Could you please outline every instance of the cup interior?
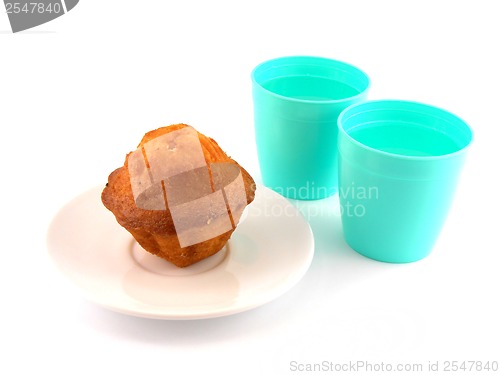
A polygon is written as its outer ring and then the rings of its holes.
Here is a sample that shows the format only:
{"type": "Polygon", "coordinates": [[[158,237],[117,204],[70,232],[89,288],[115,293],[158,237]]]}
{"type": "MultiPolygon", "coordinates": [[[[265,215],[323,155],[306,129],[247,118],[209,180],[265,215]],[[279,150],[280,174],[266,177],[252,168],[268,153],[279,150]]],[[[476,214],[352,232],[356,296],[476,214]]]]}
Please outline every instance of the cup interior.
{"type": "Polygon", "coordinates": [[[361,94],[369,88],[369,80],[366,74],[354,66],[338,61],[319,57],[295,56],[275,59],[265,62],[255,68],[252,74],[253,81],[264,89],[273,94],[291,99],[311,101],[339,101],[349,99],[361,94]]]}
{"type": "Polygon", "coordinates": [[[418,103],[402,101],[391,101],[372,101],[354,105],[346,109],[339,119],[339,127],[353,139],[366,147],[387,153],[412,157],[429,157],[440,156],[454,153],[466,148],[472,139],[472,132],[465,122],[451,113],[438,108],[418,103]]]}

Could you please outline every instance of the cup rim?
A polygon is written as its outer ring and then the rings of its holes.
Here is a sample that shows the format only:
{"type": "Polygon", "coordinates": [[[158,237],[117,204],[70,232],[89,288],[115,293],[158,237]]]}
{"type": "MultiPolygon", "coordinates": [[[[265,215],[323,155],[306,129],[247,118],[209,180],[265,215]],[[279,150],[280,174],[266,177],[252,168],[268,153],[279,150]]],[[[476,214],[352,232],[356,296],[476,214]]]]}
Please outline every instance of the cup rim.
{"type": "Polygon", "coordinates": [[[253,83],[262,90],[274,96],[288,101],[304,103],[330,104],[335,103],[342,103],[355,100],[358,98],[363,98],[371,86],[371,81],[368,75],[361,69],[351,64],[338,60],[319,56],[309,55],[292,55],[288,56],[285,56],[273,58],[262,62],[255,66],[251,73],[251,78],[253,83]],[[336,70],[343,71],[349,69],[363,76],[366,81],[366,85],[364,89],[357,94],[339,99],[318,100],[306,99],[301,99],[279,94],[265,88],[257,80],[255,76],[257,71],[268,64],[282,60],[294,60],[294,59],[298,60],[303,59],[310,59],[310,61],[323,62],[337,64],[336,70]],[[340,69],[341,66],[347,69],[340,69]]]}
{"type": "MultiPolygon", "coordinates": [[[[344,109],[339,116],[337,122],[339,132],[346,137],[349,141],[366,150],[384,156],[399,159],[417,161],[429,161],[449,158],[466,152],[473,142],[474,138],[474,134],[472,128],[461,118],[447,110],[436,106],[416,101],[395,99],[380,99],[378,100],[369,100],[352,104],[344,109]],[[388,105],[402,104],[408,107],[403,110],[417,112],[431,116],[430,114],[423,111],[424,109],[437,111],[460,122],[469,133],[469,139],[466,145],[457,150],[450,153],[439,155],[420,156],[416,155],[405,155],[384,151],[367,145],[353,138],[344,128],[342,124],[345,118],[350,112],[359,107],[374,104],[390,104],[388,105]],[[421,109],[417,111],[418,107],[421,109]]],[[[386,107],[383,109],[395,110],[395,107],[386,107]]]]}

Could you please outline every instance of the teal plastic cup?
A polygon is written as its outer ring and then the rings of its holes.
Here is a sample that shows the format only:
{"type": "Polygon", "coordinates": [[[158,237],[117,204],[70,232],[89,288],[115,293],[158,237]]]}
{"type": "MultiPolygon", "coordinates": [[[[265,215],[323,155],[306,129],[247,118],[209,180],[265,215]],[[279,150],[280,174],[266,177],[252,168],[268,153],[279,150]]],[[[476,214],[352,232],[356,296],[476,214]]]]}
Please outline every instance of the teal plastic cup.
{"type": "Polygon", "coordinates": [[[447,111],[431,106],[414,102],[389,100],[380,100],[355,104],[343,111],[338,120],[339,132],[339,194],[342,222],[345,239],[349,246],[362,255],[380,261],[395,263],[407,263],[422,259],[430,253],[439,235],[449,211],[468,147],[473,139],[472,131],[464,121],[447,111]]]}
{"type": "Polygon", "coordinates": [[[338,187],[337,120],[342,110],[352,104],[365,99],[370,83],[368,76],[356,67],[339,61],[318,57],[305,56],[279,57],[256,66],[251,75],[252,79],[256,143],[263,184],[288,198],[308,200],[325,198],[337,192],[338,187]]]}

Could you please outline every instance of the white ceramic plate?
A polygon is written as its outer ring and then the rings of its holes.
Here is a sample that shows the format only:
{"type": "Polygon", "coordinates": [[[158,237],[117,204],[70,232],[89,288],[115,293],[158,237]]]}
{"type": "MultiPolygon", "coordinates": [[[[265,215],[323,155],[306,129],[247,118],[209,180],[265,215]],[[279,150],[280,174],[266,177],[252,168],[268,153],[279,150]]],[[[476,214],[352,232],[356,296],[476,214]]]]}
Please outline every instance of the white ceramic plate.
{"type": "Polygon", "coordinates": [[[311,263],[314,250],[314,241],[310,226],[293,205],[281,196],[259,184],[254,202],[247,207],[246,217],[238,226],[225,248],[215,255],[187,268],[180,269],[142,249],[125,229],[117,223],[112,213],[103,206],[100,200],[101,188],[95,188],[79,196],[62,208],[53,220],[48,233],[48,249],[51,257],[61,271],[82,289],[87,299],[112,310],[136,316],[163,319],[194,319],[218,317],[241,312],[264,304],[280,296],[294,286],[304,275],[311,263]]]}

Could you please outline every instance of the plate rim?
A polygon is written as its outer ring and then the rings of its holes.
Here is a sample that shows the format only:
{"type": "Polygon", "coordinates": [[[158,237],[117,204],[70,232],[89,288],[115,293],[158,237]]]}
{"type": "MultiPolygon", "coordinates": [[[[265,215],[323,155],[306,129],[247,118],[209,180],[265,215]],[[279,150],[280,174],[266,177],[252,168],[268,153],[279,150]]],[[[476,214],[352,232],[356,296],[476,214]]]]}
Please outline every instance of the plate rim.
{"type": "MultiPolygon", "coordinates": [[[[277,199],[291,208],[297,218],[301,221],[301,225],[307,234],[307,249],[304,249],[305,261],[295,270],[290,278],[274,287],[261,298],[252,297],[247,303],[239,303],[217,308],[210,308],[206,311],[196,311],[190,310],[185,313],[169,312],[167,307],[165,311],[146,311],[143,307],[133,309],[113,303],[112,299],[105,301],[87,288],[81,285],[63,269],[51,251],[51,238],[56,230],[54,227],[58,219],[69,209],[87,196],[102,190],[102,186],[95,186],[79,194],[62,206],[53,217],[49,225],[46,238],[47,251],[52,262],[64,277],[81,292],[85,299],[108,310],[127,315],[143,318],[163,320],[193,320],[208,319],[233,315],[257,308],[277,299],[297,285],[307,272],[312,262],[315,249],[315,241],[311,226],[299,210],[289,200],[261,184],[257,184],[257,190],[259,199],[270,199],[265,197],[270,195],[273,200],[277,199]]],[[[130,237],[130,242],[135,240],[124,228],[120,228],[130,237]]],[[[228,243],[230,247],[236,230],[228,243]]],[[[258,203],[257,198],[253,203],[258,203]]],[[[102,212],[106,212],[104,206],[102,212]]],[[[253,216],[255,220],[259,216],[253,216]]],[[[252,220],[250,217],[245,220],[252,220]]]]}

